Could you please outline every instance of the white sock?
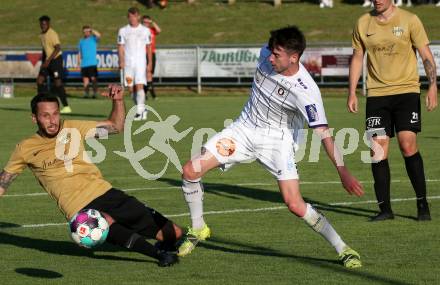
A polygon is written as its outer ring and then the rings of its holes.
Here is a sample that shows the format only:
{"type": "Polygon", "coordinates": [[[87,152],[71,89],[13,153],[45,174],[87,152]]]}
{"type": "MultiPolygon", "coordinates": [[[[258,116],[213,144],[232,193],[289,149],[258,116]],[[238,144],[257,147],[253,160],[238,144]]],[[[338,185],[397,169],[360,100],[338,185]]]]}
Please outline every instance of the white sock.
{"type": "Polygon", "coordinates": [[[311,205],[307,203],[306,213],[302,219],[315,231],[319,233],[334,247],[339,255],[347,246],[328,221],[325,216],[312,207],[311,205]]]}
{"type": "Polygon", "coordinates": [[[145,93],[143,89],[139,89],[141,90],[137,90],[136,93],[137,110],[137,114],[143,115],[142,114],[145,110],[145,93]]]}
{"type": "Polygon", "coordinates": [[[192,229],[201,229],[205,224],[203,217],[203,186],[200,179],[194,181],[190,181],[183,178],[182,184],[182,188],[185,200],[187,203],[189,208],[192,224],[192,229]]]}

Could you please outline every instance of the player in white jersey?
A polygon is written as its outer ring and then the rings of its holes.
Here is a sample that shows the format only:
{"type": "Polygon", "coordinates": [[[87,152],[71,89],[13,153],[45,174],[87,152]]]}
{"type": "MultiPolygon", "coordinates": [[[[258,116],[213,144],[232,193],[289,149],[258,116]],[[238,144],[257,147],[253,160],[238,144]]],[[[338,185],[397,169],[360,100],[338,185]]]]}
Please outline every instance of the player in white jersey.
{"type": "Polygon", "coordinates": [[[118,44],[119,66],[123,73],[124,84],[128,87],[134,101],[137,106],[137,112],[135,116],[135,120],[146,119],[147,111],[145,108],[145,94],[143,86],[147,84],[147,73],[151,73],[152,69],[152,52],[150,44],[151,42],[151,31],[140,23],[140,14],[138,8],[133,7],[128,10],[128,16],[127,16],[129,24],[119,29],[118,36],[118,44]]]}
{"type": "Polygon", "coordinates": [[[228,168],[234,164],[251,160],[258,160],[277,180],[282,197],[288,208],[292,213],[301,218],[314,230],[319,233],[335,248],[343,265],[349,268],[361,267],[360,255],[347,246],[328,221],[325,216],[304,201],[299,190],[299,183],[295,160],[295,145],[297,141],[298,130],[303,128],[305,122],[321,136],[323,145],[329,157],[335,166],[340,177],[343,186],[350,194],[363,195],[362,185],[346,168],[330,134],[319,89],[309,74],[299,60],[305,48],[305,38],[295,25],[277,30],[272,31],[268,46],[262,48],[249,99],[238,119],[225,129],[208,140],[202,149],[201,153],[186,163],[183,168],[183,193],[190,210],[192,226],[188,231],[186,239],[180,246],[178,255],[184,256],[190,253],[198,242],[209,237],[211,233],[203,218],[203,186],[200,178],[210,170],[216,167],[228,168]]]}

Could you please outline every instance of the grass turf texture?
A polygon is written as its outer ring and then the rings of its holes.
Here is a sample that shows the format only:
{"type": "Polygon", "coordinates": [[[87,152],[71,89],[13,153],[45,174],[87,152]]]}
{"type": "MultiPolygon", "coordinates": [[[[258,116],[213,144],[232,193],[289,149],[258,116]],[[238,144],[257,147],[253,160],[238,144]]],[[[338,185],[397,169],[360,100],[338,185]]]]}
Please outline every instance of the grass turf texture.
{"type": "MultiPolygon", "coordinates": [[[[284,4],[277,8],[264,1],[239,1],[233,6],[213,0],[199,0],[194,5],[170,1],[169,8],[162,10],[156,8],[148,10],[137,1],[117,0],[77,0],[73,1],[51,0],[2,0],[0,7],[0,16],[3,24],[0,29],[1,47],[20,46],[40,46],[38,35],[40,31],[38,21],[39,16],[46,14],[52,16],[52,25],[59,34],[62,46],[76,46],[82,34],[81,29],[83,25],[90,24],[102,33],[101,45],[116,45],[117,30],[127,23],[126,12],[130,6],[138,6],[143,14],[149,14],[158,22],[164,32],[158,37],[158,44],[258,44],[265,43],[269,36],[269,31],[289,24],[298,25],[304,32],[309,43],[327,41],[350,42],[353,25],[358,17],[370,9],[361,7],[361,1],[349,0],[345,1],[335,0],[335,7],[331,9],[319,9],[317,1],[308,1],[284,4]]],[[[438,21],[438,10],[432,5],[418,5],[411,8],[404,8],[416,13],[423,22],[431,40],[440,40],[440,21],[438,21]]]]}
{"type": "MultiPolygon", "coordinates": [[[[338,183],[325,183],[338,180],[337,174],[321,150],[319,163],[300,162],[299,168],[302,184],[302,195],[324,212],[347,243],[360,252],[365,267],[355,271],[345,269],[336,262],[336,254],[326,242],[284,208],[274,179],[256,163],[236,166],[225,174],[215,170],[205,177],[205,211],[227,211],[279,207],[255,212],[227,213],[213,213],[205,216],[213,232],[212,238],[199,246],[193,254],[181,260],[179,265],[166,269],[157,267],[153,260],[112,246],[106,245],[94,251],[79,248],[69,239],[67,225],[22,228],[17,225],[65,223],[54,202],[47,195],[29,196],[5,196],[0,199],[0,270],[3,284],[80,284],[84,282],[124,284],[240,284],[244,283],[264,284],[436,284],[440,279],[438,268],[439,261],[438,230],[440,225],[439,200],[430,199],[433,221],[420,224],[414,220],[416,213],[415,201],[392,202],[397,220],[380,223],[369,223],[366,218],[376,213],[376,204],[366,202],[374,199],[369,165],[360,162],[360,151],[368,150],[362,143],[360,149],[345,158],[351,170],[364,184],[366,195],[359,199],[347,195],[338,183]],[[361,202],[357,204],[329,206],[335,202],[361,202]]],[[[147,181],[137,175],[127,160],[114,154],[113,150],[123,150],[123,135],[116,135],[103,142],[107,149],[107,159],[98,165],[104,176],[116,187],[123,189],[139,189],[129,193],[172,218],[177,224],[188,225],[189,217],[179,215],[188,211],[179,188],[181,175],[171,166],[165,175],[157,181],[147,181]]],[[[221,129],[225,118],[236,118],[247,96],[228,96],[220,92],[215,96],[164,96],[155,102],[147,101],[165,118],[173,113],[182,118],[175,128],[181,132],[189,127],[221,129]]],[[[27,91],[16,90],[24,97],[0,101],[0,129],[4,137],[0,142],[0,164],[4,165],[17,142],[35,131],[29,117],[27,91]]],[[[423,113],[423,131],[419,138],[420,149],[425,160],[426,177],[435,180],[427,183],[429,196],[438,196],[440,160],[438,154],[440,150],[437,120],[438,113],[423,113]]],[[[363,112],[355,117],[345,111],[345,98],[333,92],[324,91],[324,100],[330,125],[338,130],[344,127],[351,127],[362,130],[363,112]]],[[[413,198],[414,194],[406,173],[396,143],[393,139],[390,157],[392,176],[392,198],[413,198]]],[[[70,102],[76,114],[64,117],[68,119],[105,119],[110,109],[110,102],[103,100],[86,100],[71,98],[70,102]]],[[[30,171],[26,170],[10,187],[8,195],[43,193],[30,171]]],[[[183,163],[190,155],[193,131],[184,140],[172,144],[183,163]]],[[[164,162],[163,155],[155,154],[142,162],[149,171],[160,170],[164,162]]],[[[136,150],[146,145],[150,132],[134,136],[136,150]]],[[[140,126],[141,122],[135,122],[133,131],[140,126]]]]}

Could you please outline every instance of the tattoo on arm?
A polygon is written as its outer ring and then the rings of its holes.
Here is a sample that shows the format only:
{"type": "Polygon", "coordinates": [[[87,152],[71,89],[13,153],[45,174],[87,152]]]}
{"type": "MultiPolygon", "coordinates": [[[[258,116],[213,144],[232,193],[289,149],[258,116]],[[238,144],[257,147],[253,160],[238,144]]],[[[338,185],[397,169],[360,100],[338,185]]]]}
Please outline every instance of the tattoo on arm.
{"type": "Polygon", "coordinates": [[[116,134],[119,132],[114,125],[103,125],[105,126],[100,126],[96,128],[96,131],[95,138],[99,138],[103,137],[107,135],[116,134]]]}
{"type": "Polygon", "coordinates": [[[425,59],[423,62],[424,68],[430,85],[435,84],[436,84],[437,77],[435,65],[428,59],[425,59]]]}
{"type": "Polygon", "coordinates": [[[6,190],[12,182],[18,175],[19,174],[12,174],[5,171],[2,171],[0,174],[0,187],[6,190]]]}

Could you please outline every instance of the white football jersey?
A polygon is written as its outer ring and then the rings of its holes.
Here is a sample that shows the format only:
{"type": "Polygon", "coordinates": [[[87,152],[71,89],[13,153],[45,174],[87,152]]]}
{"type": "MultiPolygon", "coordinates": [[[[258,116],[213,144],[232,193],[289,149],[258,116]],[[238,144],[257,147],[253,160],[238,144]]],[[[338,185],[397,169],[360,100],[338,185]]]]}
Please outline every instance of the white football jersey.
{"type": "Polygon", "coordinates": [[[119,29],[118,36],[118,41],[117,41],[119,45],[124,45],[125,57],[125,66],[133,66],[139,64],[146,66],[146,45],[151,44],[151,34],[150,30],[143,25],[139,24],[136,28],[129,25],[127,25],[119,29]]]}
{"type": "Polygon", "coordinates": [[[251,92],[249,99],[241,113],[237,121],[248,127],[255,128],[264,128],[287,129],[293,131],[304,128],[304,123],[307,122],[310,128],[328,125],[325,113],[320,91],[315,82],[303,65],[299,63],[299,70],[294,76],[285,76],[278,73],[274,70],[269,60],[271,53],[267,45],[260,50],[260,56],[252,85],[251,92]]]}

